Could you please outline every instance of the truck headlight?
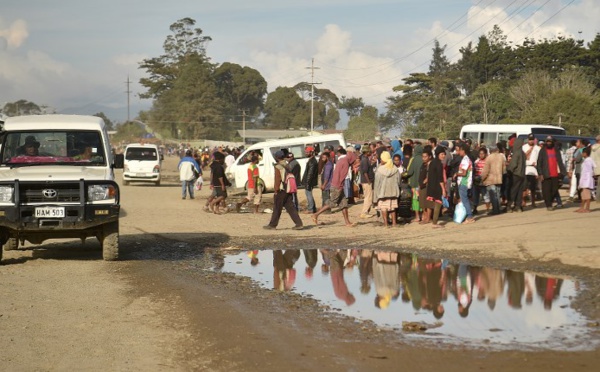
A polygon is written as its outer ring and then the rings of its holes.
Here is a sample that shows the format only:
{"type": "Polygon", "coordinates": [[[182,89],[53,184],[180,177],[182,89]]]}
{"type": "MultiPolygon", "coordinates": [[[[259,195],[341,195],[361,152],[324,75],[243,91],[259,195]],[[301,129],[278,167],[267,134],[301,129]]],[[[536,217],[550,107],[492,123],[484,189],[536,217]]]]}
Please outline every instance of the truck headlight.
{"type": "Polygon", "coordinates": [[[116,188],[112,185],[89,185],[88,188],[88,201],[92,202],[99,201],[111,200],[116,198],[117,192],[116,188]]]}
{"type": "Polygon", "coordinates": [[[13,202],[14,187],[12,186],[0,186],[0,202],[4,203],[8,203],[13,202]]]}

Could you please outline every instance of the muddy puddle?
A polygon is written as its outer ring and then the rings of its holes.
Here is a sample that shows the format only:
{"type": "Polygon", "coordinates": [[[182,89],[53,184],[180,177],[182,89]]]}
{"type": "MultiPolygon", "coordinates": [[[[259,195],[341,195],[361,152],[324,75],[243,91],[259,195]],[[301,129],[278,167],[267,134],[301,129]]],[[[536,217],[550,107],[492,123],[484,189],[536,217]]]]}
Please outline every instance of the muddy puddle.
{"type": "Polygon", "coordinates": [[[385,251],[361,250],[312,250],[255,250],[225,256],[215,270],[250,277],[262,287],[279,291],[290,291],[314,298],[332,311],[373,323],[382,328],[396,330],[404,337],[434,340],[439,343],[456,343],[505,349],[533,349],[588,350],[599,346],[599,341],[590,335],[587,320],[570,306],[580,289],[580,284],[570,278],[549,276],[542,274],[472,266],[445,260],[423,258],[416,255],[385,251]]]}

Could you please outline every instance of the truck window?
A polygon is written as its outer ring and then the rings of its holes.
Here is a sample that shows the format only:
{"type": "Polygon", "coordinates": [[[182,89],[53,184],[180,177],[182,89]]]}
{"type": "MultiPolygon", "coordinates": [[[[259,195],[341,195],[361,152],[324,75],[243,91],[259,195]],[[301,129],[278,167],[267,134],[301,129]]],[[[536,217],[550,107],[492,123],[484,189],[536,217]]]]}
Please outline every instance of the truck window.
{"type": "Polygon", "coordinates": [[[100,132],[90,131],[45,131],[11,132],[6,134],[1,151],[1,164],[15,166],[20,165],[57,164],[90,163],[94,165],[105,165],[106,159],[100,132]]]}

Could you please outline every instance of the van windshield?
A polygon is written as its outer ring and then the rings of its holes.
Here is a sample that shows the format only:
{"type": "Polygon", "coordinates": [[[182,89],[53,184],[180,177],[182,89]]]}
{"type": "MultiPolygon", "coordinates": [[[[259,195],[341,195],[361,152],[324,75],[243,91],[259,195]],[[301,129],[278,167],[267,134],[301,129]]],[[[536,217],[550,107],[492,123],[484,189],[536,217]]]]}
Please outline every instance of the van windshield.
{"type": "Polygon", "coordinates": [[[101,133],[97,131],[86,131],[57,130],[53,131],[42,131],[10,132],[5,135],[0,154],[0,165],[8,166],[57,165],[106,165],[106,157],[103,149],[101,133]]]}
{"type": "Polygon", "coordinates": [[[128,148],[125,155],[125,160],[151,161],[155,161],[158,159],[158,155],[156,149],[150,148],[128,148]]]}

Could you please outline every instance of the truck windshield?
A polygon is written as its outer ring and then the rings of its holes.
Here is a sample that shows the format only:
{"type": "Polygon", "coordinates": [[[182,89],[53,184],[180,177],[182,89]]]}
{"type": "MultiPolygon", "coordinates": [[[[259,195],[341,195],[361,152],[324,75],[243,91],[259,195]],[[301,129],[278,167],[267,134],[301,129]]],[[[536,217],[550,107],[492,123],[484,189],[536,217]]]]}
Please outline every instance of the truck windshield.
{"type": "Polygon", "coordinates": [[[1,165],[20,166],[57,164],[74,165],[105,165],[106,160],[100,132],[94,131],[79,131],[57,130],[55,131],[43,131],[9,132],[5,134],[0,154],[1,160],[1,165]]]}
{"type": "Polygon", "coordinates": [[[126,152],[125,159],[128,160],[151,161],[155,161],[159,158],[156,150],[152,148],[128,148],[126,152]]]}

